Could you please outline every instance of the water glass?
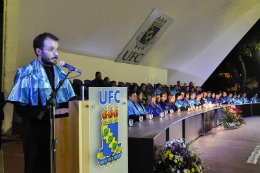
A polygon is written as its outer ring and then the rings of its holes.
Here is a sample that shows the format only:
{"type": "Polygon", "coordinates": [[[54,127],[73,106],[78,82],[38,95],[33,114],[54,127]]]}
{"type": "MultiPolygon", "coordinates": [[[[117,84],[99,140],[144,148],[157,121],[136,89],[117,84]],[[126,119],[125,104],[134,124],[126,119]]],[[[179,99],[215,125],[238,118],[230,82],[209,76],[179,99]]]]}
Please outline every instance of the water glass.
{"type": "Polygon", "coordinates": [[[143,122],[143,116],[139,116],[139,122],[143,122]]]}
{"type": "Polygon", "coordinates": [[[174,111],[172,110],[174,109],[170,109],[170,114],[173,114],[174,111]]]}
{"type": "Polygon", "coordinates": [[[133,125],[133,119],[129,119],[129,126],[132,127],[133,125]]]}
{"type": "Polygon", "coordinates": [[[190,111],[190,107],[188,107],[188,111],[190,111]]]}
{"type": "Polygon", "coordinates": [[[180,112],[182,110],[179,108],[178,107],[177,112],[180,112]]]}
{"type": "Polygon", "coordinates": [[[164,117],[164,112],[161,112],[160,115],[161,118],[164,117]]]}

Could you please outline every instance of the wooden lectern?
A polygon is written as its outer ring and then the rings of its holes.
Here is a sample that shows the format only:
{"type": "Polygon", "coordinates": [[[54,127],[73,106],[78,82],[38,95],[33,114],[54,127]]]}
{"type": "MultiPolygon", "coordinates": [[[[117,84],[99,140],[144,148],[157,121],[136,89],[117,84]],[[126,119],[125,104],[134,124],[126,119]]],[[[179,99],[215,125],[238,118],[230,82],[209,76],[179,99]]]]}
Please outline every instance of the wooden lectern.
{"type": "MultiPolygon", "coordinates": [[[[56,167],[57,173],[94,173],[117,172],[128,173],[128,148],[127,121],[127,105],[126,88],[121,88],[113,87],[113,89],[104,87],[100,88],[89,88],[89,101],[69,101],[69,117],[59,118],[55,119],[56,130],[56,139],[58,139],[56,154],[56,167]],[[103,118],[104,114],[104,110],[115,110],[116,106],[118,109],[118,117],[114,117],[110,118],[109,117],[103,118]],[[104,127],[108,128],[110,136],[114,142],[105,139],[103,131],[104,127]],[[104,99],[101,105],[102,98],[105,98],[104,94],[107,94],[107,103],[104,105],[104,99]],[[113,123],[117,125],[116,131],[112,131],[113,123]],[[111,146],[105,150],[106,143],[111,142],[111,146]],[[114,97],[117,103],[113,100],[112,94],[117,94],[119,91],[118,95],[114,97]],[[109,148],[111,155],[105,155],[109,148]],[[97,156],[101,153],[103,157],[98,159],[97,156]],[[117,151],[120,146],[121,152],[117,151]],[[112,148],[112,143],[116,147],[112,148]]],[[[110,113],[105,111],[107,116],[110,113]]]]}

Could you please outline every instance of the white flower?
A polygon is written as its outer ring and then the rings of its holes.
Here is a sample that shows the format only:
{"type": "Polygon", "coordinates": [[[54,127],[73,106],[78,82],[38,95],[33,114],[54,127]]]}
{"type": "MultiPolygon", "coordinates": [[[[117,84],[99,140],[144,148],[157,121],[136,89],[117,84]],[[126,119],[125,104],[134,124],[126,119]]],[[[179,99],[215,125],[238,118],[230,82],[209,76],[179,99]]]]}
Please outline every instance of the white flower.
{"type": "Polygon", "coordinates": [[[187,173],[187,169],[182,170],[185,172],[183,173],[187,173]]]}
{"type": "Polygon", "coordinates": [[[160,164],[161,162],[162,161],[157,162],[160,164]]]}
{"type": "Polygon", "coordinates": [[[177,170],[177,173],[180,173],[180,170],[177,170]]]}

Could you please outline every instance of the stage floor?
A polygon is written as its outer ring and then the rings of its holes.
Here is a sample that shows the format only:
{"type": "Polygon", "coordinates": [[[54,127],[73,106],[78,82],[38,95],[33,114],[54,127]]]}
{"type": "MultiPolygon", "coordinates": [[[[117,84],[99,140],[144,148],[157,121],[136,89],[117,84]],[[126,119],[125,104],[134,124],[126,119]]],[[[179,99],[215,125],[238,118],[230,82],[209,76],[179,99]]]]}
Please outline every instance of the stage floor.
{"type": "Polygon", "coordinates": [[[227,130],[222,127],[213,128],[209,131],[203,136],[196,139],[192,145],[194,148],[198,148],[198,150],[205,153],[200,156],[204,161],[203,165],[210,168],[205,173],[260,173],[260,157],[256,164],[246,163],[247,158],[254,150],[257,145],[260,141],[260,116],[243,118],[247,123],[236,129],[231,130],[227,130]]]}
{"type": "MultiPolygon", "coordinates": [[[[204,166],[210,168],[204,173],[260,173],[260,160],[259,158],[257,164],[253,164],[245,163],[248,157],[255,148],[260,141],[260,116],[255,116],[253,117],[244,118],[247,124],[237,129],[233,130],[226,130],[221,127],[214,128],[209,131],[203,136],[196,139],[192,145],[193,147],[198,148],[198,151],[205,152],[201,157],[204,161],[204,166]]],[[[19,134],[16,135],[3,137],[3,153],[4,173],[14,173],[23,172],[24,168],[22,145],[22,140],[19,134]]]]}

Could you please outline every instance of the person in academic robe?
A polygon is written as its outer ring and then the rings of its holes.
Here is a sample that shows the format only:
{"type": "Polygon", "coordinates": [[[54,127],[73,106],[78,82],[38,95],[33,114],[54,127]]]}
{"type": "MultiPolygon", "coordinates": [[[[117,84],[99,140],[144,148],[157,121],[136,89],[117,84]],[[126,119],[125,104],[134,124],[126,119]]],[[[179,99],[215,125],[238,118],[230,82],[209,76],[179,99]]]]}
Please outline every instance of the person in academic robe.
{"type": "Polygon", "coordinates": [[[175,95],[170,94],[168,97],[168,102],[166,103],[169,107],[169,109],[173,109],[174,113],[177,109],[176,110],[175,99],[175,95]]]}
{"type": "Polygon", "coordinates": [[[164,110],[161,106],[160,101],[161,103],[161,98],[159,94],[157,94],[156,97],[156,105],[160,110],[160,112],[163,112],[164,110]]]}
{"type": "MultiPolygon", "coordinates": [[[[0,130],[2,129],[2,122],[4,119],[4,113],[3,109],[6,103],[5,101],[4,94],[1,90],[0,95],[0,130]]],[[[2,144],[2,142],[1,135],[2,137],[2,132],[0,131],[0,150],[3,148],[1,148],[2,144]]]]}
{"type": "Polygon", "coordinates": [[[240,104],[242,103],[242,102],[239,92],[237,95],[236,102],[240,104]]]}
{"type": "Polygon", "coordinates": [[[105,77],[104,79],[104,83],[105,87],[110,87],[110,81],[109,77],[105,77]]]}
{"type": "Polygon", "coordinates": [[[190,90],[189,86],[187,86],[184,92],[190,94],[190,90]]]}
{"type": "Polygon", "coordinates": [[[129,88],[129,90],[136,92],[137,92],[138,88],[136,85],[131,85],[129,88]]]}
{"type": "Polygon", "coordinates": [[[209,103],[212,102],[211,93],[211,91],[207,91],[207,95],[206,98],[209,103]]]}
{"type": "Polygon", "coordinates": [[[148,112],[145,107],[143,103],[142,102],[142,93],[139,91],[136,92],[137,98],[137,102],[135,103],[137,107],[139,112],[140,112],[140,115],[142,115],[144,120],[146,119],[146,114],[147,116],[148,112]]]}
{"type": "MultiPolygon", "coordinates": [[[[7,102],[14,104],[15,111],[19,116],[23,118],[23,147],[25,166],[24,173],[50,173],[50,115],[48,108],[40,121],[37,117],[44,108],[46,108],[47,101],[50,97],[50,95],[55,89],[61,80],[63,80],[66,76],[66,72],[61,69],[57,64],[58,55],[59,39],[51,33],[44,33],[39,35],[34,39],[33,44],[34,50],[37,58],[26,66],[18,68],[14,80],[14,84],[7,99],[7,102]]],[[[56,102],[56,114],[59,112],[68,113],[68,109],[65,108],[61,109],[62,105],[65,104],[64,107],[68,107],[68,102],[70,98],[75,96],[72,86],[68,78],[67,78],[57,93],[55,100],[56,102]]]]}
{"type": "MultiPolygon", "coordinates": [[[[222,101],[220,98],[220,92],[217,92],[216,94],[216,98],[214,100],[215,104],[219,104],[223,102],[222,101]]],[[[213,94],[212,93],[212,95],[213,95],[213,94]]]]}
{"type": "Polygon", "coordinates": [[[249,103],[249,101],[246,96],[246,93],[243,93],[243,97],[242,95],[241,100],[243,103],[249,103]]]}
{"type": "Polygon", "coordinates": [[[179,92],[179,88],[178,85],[174,85],[174,89],[172,90],[170,94],[175,95],[177,95],[175,94],[179,92]]]}
{"type": "Polygon", "coordinates": [[[189,107],[191,106],[189,102],[190,95],[189,92],[187,92],[183,95],[185,96],[182,101],[189,107]]]}
{"type": "Polygon", "coordinates": [[[209,102],[206,97],[207,97],[207,92],[203,92],[203,96],[202,99],[205,103],[203,104],[209,104],[209,102]]]}
{"type": "Polygon", "coordinates": [[[142,100],[143,98],[142,102],[145,106],[147,100],[148,94],[146,91],[146,85],[145,84],[141,84],[140,88],[142,95],[142,100]]]}
{"type": "Polygon", "coordinates": [[[192,89],[190,88],[194,88],[192,80],[189,84],[189,88],[192,89]]]}
{"type": "Polygon", "coordinates": [[[167,97],[166,93],[161,93],[160,96],[161,99],[159,103],[163,111],[167,110],[168,112],[169,108],[169,107],[166,103],[167,97]]]}
{"type": "Polygon", "coordinates": [[[198,94],[196,97],[196,99],[199,104],[200,105],[206,104],[205,103],[205,101],[201,99],[201,94],[198,94]]]}
{"type": "Polygon", "coordinates": [[[162,91],[162,86],[159,82],[156,86],[156,91],[155,89],[154,94],[159,95],[162,91]]]}
{"type": "Polygon", "coordinates": [[[127,105],[128,115],[127,113],[128,119],[133,119],[134,122],[138,122],[139,121],[139,117],[141,113],[140,112],[136,104],[137,98],[136,92],[132,90],[128,91],[128,98],[127,105]]]}
{"type": "Polygon", "coordinates": [[[197,86],[195,92],[195,93],[197,96],[200,91],[200,88],[201,87],[197,86]]]}
{"type": "Polygon", "coordinates": [[[229,93],[228,97],[226,98],[228,98],[228,102],[231,103],[233,102],[232,95],[232,93],[229,93]]]}
{"type": "Polygon", "coordinates": [[[181,88],[181,91],[185,92],[186,91],[187,83],[183,83],[185,84],[182,86],[181,86],[180,90],[181,88]]]}
{"type": "Polygon", "coordinates": [[[181,93],[177,93],[176,95],[177,99],[176,98],[175,104],[177,107],[178,108],[187,108],[187,105],[182,101],[183,99],[183,95],[181,93]]]}
{"type": "Polygon", "coordinates": [[[146,109],[148,112],[148,113],[153,115],[153,117],[159,116],[162,111],[157,105],[156,102],[156,96],[155,94],[151,94],[149,95],[148,96],[146,109]]]}
{"type": "Polygon", "coordinates": [[[232,99],[233,104],[234,103],[238,103],[237,100],[237,95],[238,94],[234,93],[232,99]]]}
{"type": "Polygon", "coordinates": [[[195,92],[191,92],[191,93],[190,97],[189,102],[191,106],[191,107],[195,108],[196,105],[197,107],[200,103],[195,99],[196,95],[196,93],[195,92]]]}
{"type": "Polygon", "coordinates": [[[106,85],[104,81],[102,80],[102,76],[101,72],[96,72],[95,75],[95,79],[91,81],[91,82],[90,86],[93,87],[106,87],[106,85]]]}
{"type": "Polygon", "coordinates": [[[258,100],[258,95],[256,94],[255,93],[254,97],[253,97],[249,100],[254,103],[254,102],[258,102],[259,98],[258,100]]]}
{"type": "Polygon", "coordinates": [[[227,104],[229,101],[229,99],[227,97],[227,93],[225,92],[223,92],[221,99],[223,104],[227,104]]]}

